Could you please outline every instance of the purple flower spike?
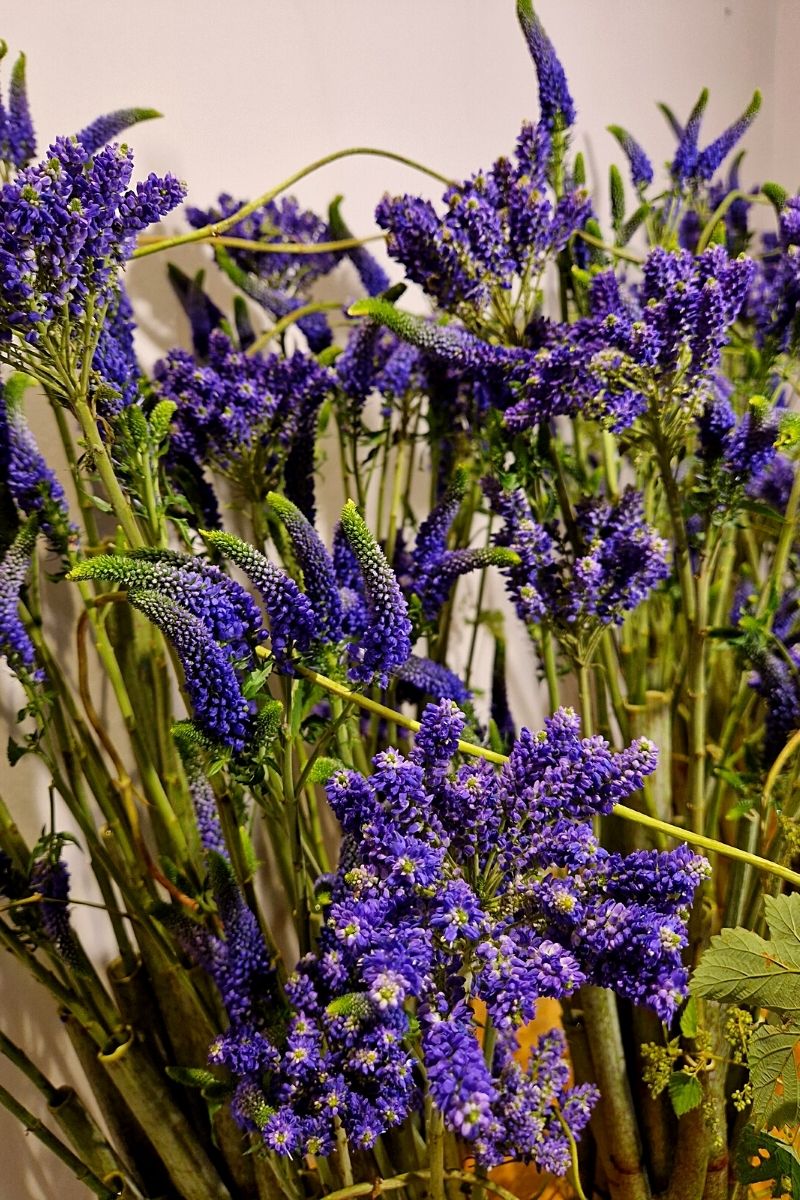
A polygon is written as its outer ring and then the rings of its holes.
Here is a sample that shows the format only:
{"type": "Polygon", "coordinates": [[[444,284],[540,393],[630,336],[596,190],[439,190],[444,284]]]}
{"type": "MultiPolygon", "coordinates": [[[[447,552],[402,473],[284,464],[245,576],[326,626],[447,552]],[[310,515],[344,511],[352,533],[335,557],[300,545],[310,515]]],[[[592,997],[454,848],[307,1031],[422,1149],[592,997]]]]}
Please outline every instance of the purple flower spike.
{"type": "Polygon", "coordinates": [[[351,645],[350,652],[355,660],[350,672],[352,678],[367,681],[377,677],[383,687],[387,686],[389,673],[407,661],[411,651],[411,627],[407,606],[394,573],[357,510],[354,502],[350,501],[345,506],[341,519],[343,535],[357,561],[363,578],[364,592],[370,622],[358,645],[351,645]]]}
{"type": "Polygon", "coordinates": [[[576,117],[576,110],[568,88],[565,72],[552,44],[533,8],[532,0],[517,0],[517,14],[536,69],[539,85],[539,97],[541,118],[549,128],[553,128],[560,124],[565,127],[572,126],[576,117]]]}

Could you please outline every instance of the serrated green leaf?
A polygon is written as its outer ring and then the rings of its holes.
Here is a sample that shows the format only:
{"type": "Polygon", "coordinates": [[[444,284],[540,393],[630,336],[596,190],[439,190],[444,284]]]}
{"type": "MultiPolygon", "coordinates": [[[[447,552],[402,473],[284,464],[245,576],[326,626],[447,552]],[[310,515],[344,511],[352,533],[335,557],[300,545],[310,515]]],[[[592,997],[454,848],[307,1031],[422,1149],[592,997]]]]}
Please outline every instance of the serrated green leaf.
{"type": "Polygon", "coordinates": [[[703,1099],[703,1093],[702,1086],[696,1076],[681,1071],[671,1073],[668,1084],[668,1091],[674,1112],[679,1117],[699,1106],[703,1099]]]}
{"type": "Polygon", "coordinates": [[[765,896],[765,911],[766,919],[773,941],[793,943],[800,949],[800,892],[776,897],[765,896]]]}
{"type": "Polygon", "coordinates": [[[711,945],[702,957],[691,982],[691,989],[694,994],[724,1002],[764,1006],[780,1013],[800,1013],[800,943],[793,948],[787,941],[772,944],[750,931],[740,928],[726,929],[712,938],[711,945]]]}
{"type": "Polygon", "coordinates": [[[800,1121],[800,1076],[797,1071],[800,1064],[800,1025],[796,1024],[788,1028],[765,1024],[755,1030],[750,1040],[748,1055],[750,1078],[753,1088],[753,1118],[769,1127],[797,1126],[800,1121]]]}
{"type": "Polygon", "coordinates": [[[735,1156],[735,1167],[737,1179],[747,1185],[762,1182],[771,1182],[773,1196],[789,1195],[793,1197],[800,1197],[800,1158],[791,1146],[762,1131],[757,1131],[751,1124],[743,1129],[736,1145],[735,1156]],[[763,1152],[767,1152],[768,1157],[764,1157],[763,1152]]]}
{"type": "Polygon", "coordinates": [[[693,1038],[697,1036],[698,1030],[698,1019],[696,999],[691,995],[680,1017],[680,1030],[684,1037],[689,1038],[693,1038]]]}

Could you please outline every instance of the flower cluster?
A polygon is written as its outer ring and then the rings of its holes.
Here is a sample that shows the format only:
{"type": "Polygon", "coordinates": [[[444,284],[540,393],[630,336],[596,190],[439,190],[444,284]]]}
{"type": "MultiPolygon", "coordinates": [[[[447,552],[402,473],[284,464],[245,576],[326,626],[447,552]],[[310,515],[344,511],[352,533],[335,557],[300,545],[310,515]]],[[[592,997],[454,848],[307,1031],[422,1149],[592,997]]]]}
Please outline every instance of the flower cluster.
{"type": "Polygon", "coordinates": [[[234,348],[229,338],[219,329],[210,334],[207,363],[200,365],[192,353],[177,349],[156,365],[155,376],[159,396],[177,404],[171,441],[173,461],[189,460],[232,478],[250,500],[263,500],[269,490],[285,475],[287,490],[301,498],[313,517],[313,448],[318,410],[333,381],[329,373],[312,358],[298,351],[288,358],[250,356],[234,348]]]}
{"type": "Polygon", "coordinates": [[[35,516],[55,549],[64,551],[72,531],[63,488],[51,468],[47,465],[23,416],[18,399],[12,399],[9,389],[0,385],[0,487],[5,488],[14,507],[24,518],[35,516]]]}
{"type": "Polygon", "coordinates": [[[243,676],[254,667],[254,645],[265,636],[259,611],[249,594],[217,567],[175,552],[147,550],[132,556],[99,555],[76,566],[70,573],[70,579],[101,579],[128,587],[128,600],[158,626],[173,644],[183,667],[186,689],[200,728],[213,740],[241,752],[253,732],[254,703],[245,699],[242,689],[243,676]]]}
{"type": "MultiPolygon", "coordinates": [[[[218,256],[224,268],[239,287],[260,304],[276,319],[281,319],[307,303],[307,292],[315,280],[331,271],[336,265],[340,256],[331,252],[262,251],[232,246],[218,256]]],[[[302,209],[294,197],[286,197],[278,201],[270,201],[255,208],[228,228],[229,236],[266,244],[296,243],[304,247],[331,241],[332,235],[326,223],[312,211],[302,209]]],[[[228,219],[243,208],[245,204],[224,193],[213,208],[205,210],[189,206],[186,211],[190,223],[199,230],[217,221],[228,219]]],[[[323,313],[312,313],[299,318],[297,324],[305,336],[310,350],[316,353],[330,345],[333,336],[323,313]]]]}
{"type": "Polygon", "coordinates": [[[469,324],[478,323],[496,291],[509,291],[516,279],[526,278],[528,287],[538,279],[547,262],[555,257],[587,220],[592,209],[584,192],[575,188],[552,202],[547,193],[546,174],[552,151],[549,127],[544,120],[538,125],[524,124],[517,140],[514,160],[500,158],[491,168],[447,189],[443,198],[447,213],[441,218],[429,202],[413,196],[385,197],[376,210],[377,223],[388,232],[388,252],[402,263],[409,278],[421,285],[447,311],[455,312],[469,324]]]}
{"type": "Polygon", "coordinates": [[[585,501],[576,509],[575,520],[578,548],[570,547],[555,525],[541,525],[533,519],[529,503],[521,491],[505,493],[491,479],[484,484],[494,508],[504,519],[504,528],[495,536],[500,544],[514,549],[519,562],[504,569],[509,591],[521,620],[528,624],[551,624],[563,631],[576,631],[611,623],[621,624],[626,613],[636,607],[669,573],[667,542],[644,521],[641,495],[629,487],[616,502],[585,501]]]}
{"type": "Polygon", "coordinates": [[[340,1124],[354,1145],[366,1148],[422,1102],[412,1048],[417,1031],[430,1093],[448,1128],[462,1137],[483,1164],[518,1157],[564,1173],[570,1157],[559,1109],[573,1137],[584,1127],[596,1095],[592,1087],[570,1088],[561,1035],[549,1035],[535,1047],[525,1068],[514,1061],[515,1030],[534,1014],[537,996],[567,996],[586,981],[612,987],[669,1020],[686,988],[680,956],[689,904],[707,864],[683,847],[670,853],[640,852],[627,857],[602,850],[592,832],[591,819],[629,796],[656,767],[655,747],[644,739],[615,755],[601,738],[581,739],[575,714],[561,710],[540,735],[525,731],[499,774],[485,762],[452,770],[452,759],[465,719],[451,700],[428,706],[410,758],[390,749],[377,755],[371,777],[337,769],[327,783],[328,798],[344,830],[342,862],[336,875],[317,889],[325,916],[317,950],[301,960],[286,990],[291,1010],[279,1035],[249,1014],[245,1040],[236,1025],[212,1047],[212,1061],[225,1063],[239,1080],[235,1109],[248,1127],[259,1129],[268,1145],[284,1154],[329,1152],[340,1124]],[[471,999],[483,1000],[498,1033],[497,1046],[486,1060],[478,1042],[471,999]]]}
{"type": "Polygon", "coordinates": [[[42,930],[61,958],[74,967],[80,964],[80,956],[77,942],[70,923],[69,906],[70,876],[69,869],[61,854],[60,842],[57,836],[48,852],[36,860],[30,874],[29,885],[32,893],[38,893],[41,897],[38,909],[42,930]]]}
{"type": "Polygon", "coordinates": [[[634,295],[626,294],[612,270],[595,275],[590,290],[591,317],[553,332],[554,347],[546,346],[533,363],[529,378],[522,381],[519,400],[504,415],[510,429],[526,429],[554,411],[584,412],[618,430],[628,426],[651,405],[677,404],[690,415],[709,391],[730,327],[745,302],[755,269],[751,259],[730,260],[724,248],[715,246],[696,257],[686,251],[651,250],[644,264],[641,283],[634,295]],[[554,409],[551,392],[564,391],[572,403],[554,409]],[[553,375],[552,357],[561,371],[553,375]]]}
{"type": "Polygon", "coordinates": [[[22,170],[0,190],[0,340],[8,342],[13,336],[35,345],[53,320],[80,317],[91,302],[101,308],[113,295],[119,268],[130,255],[137,234],[170,212],[182,199],[184,188],[171,174],[162,178],[152,175],[129,190],[133,161],[131,152],[116,145],[100,149],[93,157],[77,139],[59,138],[49,149],[46,160],[22,170]]]}
{"type": "Polygon", "coordinates": [[[35,649],[18,611],[20,594],[28,576],[38,534],[38,519],[34,516],[22,525],[0,562],[0,653],[17,673],[37,679],[44,679],[44,672],[36,666],[35,649]]]}

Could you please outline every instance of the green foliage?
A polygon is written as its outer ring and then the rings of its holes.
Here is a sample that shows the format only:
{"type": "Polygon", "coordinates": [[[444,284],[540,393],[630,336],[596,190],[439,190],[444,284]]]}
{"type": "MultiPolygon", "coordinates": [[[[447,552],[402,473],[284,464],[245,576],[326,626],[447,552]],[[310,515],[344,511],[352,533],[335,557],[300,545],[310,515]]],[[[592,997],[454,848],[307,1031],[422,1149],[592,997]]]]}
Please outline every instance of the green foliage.
{"type": "Polygon", "coordinates": [[[750,1004],[768,1008],[782,1015],[800,1013],[800,940],[796,928],[800,918],[800,893],[772,900],[767,906],[767,921],[773,936],[768,941],[751,931],[743,928],[725,929],[715,936],[696,969],[691,986],[694,994],[722,1002],[750,1004]]]}
{"type": "Polygon", "coordinates": [[[774,1198],[784,1195],[800,1197],[800,1159],[793,1147],[765,1132],[756,1130],[751,1126],[746,1126],[737,1143],[735,1159],[736,1173],[739,1180],[747,1186],[768,1181],[771,1185],[771,1194],[774,1198]]]}
{"type": "Polygon", "coordinates": [[[683,1071],[671,1073],[667,1086],[671,1103],[676,1116],[680,1117],[700,1105],[703,1099],[703,1089],[700,1081],[696,1076],[683,1071]]]}

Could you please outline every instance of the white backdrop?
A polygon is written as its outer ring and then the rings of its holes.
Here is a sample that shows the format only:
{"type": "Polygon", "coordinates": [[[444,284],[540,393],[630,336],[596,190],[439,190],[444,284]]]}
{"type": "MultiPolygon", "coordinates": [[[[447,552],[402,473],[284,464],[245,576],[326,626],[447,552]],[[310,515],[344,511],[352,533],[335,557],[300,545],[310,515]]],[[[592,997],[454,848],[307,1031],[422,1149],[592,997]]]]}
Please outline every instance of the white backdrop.
{"type": "MultiPolygon", "coordinates": [[[[190,202],[205,207],[222,189],[248,199],[329,150],[356,144],[390,148],[426,163],[449,176],[460,177],[511,149],[522,117],[536,117],[536,78],[515,21],[513,0],[396,0],[389,4],[358,0],[239,0],[224,7],[209,0],[28,0],[5,8],[0,25],[12,59],[20,49],[28,54],[29,86],[41,149],[54,135],[76,131],[99,113],[130,105],[151,105],[167,115],[132,132],[137,175],[170,169],[188,182],[190,202]]],[[[668,157],[672,142],[654,101],[665,100],[684,116],[704,84],[712,89],[705,130],[708,141],[744,109],[756,85],[764,92],[764,107],[748,143],[745,179],[775,178],[792,188],[800,181],[800,146],[797,140],[796,51],[800,42],[800,7],[795,0],[680,0],[643,4],[635,0],[540,0],[538,8],[564,62],[579,111],[577,143],[586,153],[592,181],[603,186],[615,146],[604,127],[612,121],[631,129],[659,164],[668,157]]],[[[344,193],[346,219],[357,234],[373,232],[372,210],[383,191],[415,190],[436,196],[436,184],[396,164],[365,158],[341,161],[304,181],[297,191],[304,203],[323,210],[336,192],[344,193]]],[[[71,1069],[51,1005],[7,959],[0,961],[0,1007],[3,1023],[62,1083],[71,1069]]],[[[47,1152],[37,1153],[13,1120],[0,1112],[0,1200],[82,1200],[87,1194],[47,1152]]],[[[139,348],[146,363],[186,334],[162,281],[164,263],[155,257],[135,265],[129,282],[144,327],[139,348]]],[[[46,788],[28,763],[0,773],[0,783],[29,836],[46,820],[46,788]]],[[[520,646],[511,696],[520,715],[532,711],[533,661],[527,646],[520,646]]],[[[0,1060],[0,1080],[39,1110],[34,1096],[0,1060]]],[[[173,256],[188,271],[202,262],[202,251],[192,247],[173,256]]],[[[46,445],[51,436],[45,414],[31,414],[40,438],[46,445]]],[[[13,713],[15,698],[10,692],[2,712],[13,713]]]]}

